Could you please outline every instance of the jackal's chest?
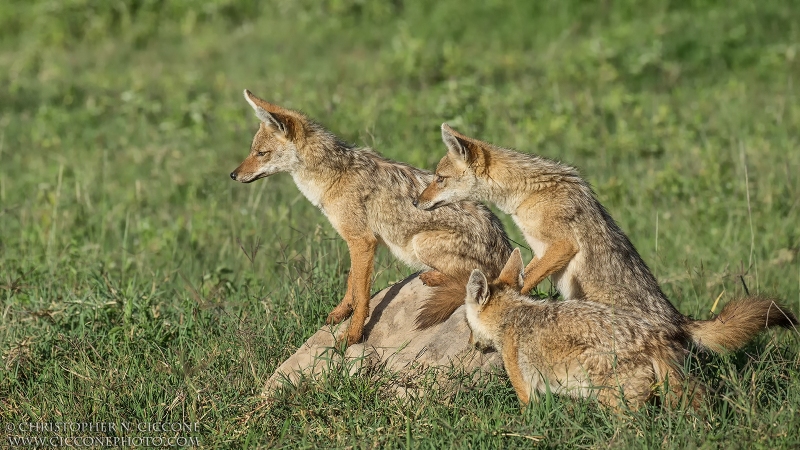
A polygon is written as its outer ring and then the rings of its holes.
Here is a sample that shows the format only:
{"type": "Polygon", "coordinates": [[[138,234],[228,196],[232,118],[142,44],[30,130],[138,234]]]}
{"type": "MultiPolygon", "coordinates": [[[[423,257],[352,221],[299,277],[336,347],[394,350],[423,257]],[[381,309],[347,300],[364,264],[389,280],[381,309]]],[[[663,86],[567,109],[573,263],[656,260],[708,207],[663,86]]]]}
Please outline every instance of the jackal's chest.
{"type": "Polygon", "coordinates": [[[326,190],[325,187],[319,184],[300,179],[296,175],[292,175],[296,185],[300,191],[312,204],[320,209],[323,213],[327,215],[322,202],[326,190]]]}

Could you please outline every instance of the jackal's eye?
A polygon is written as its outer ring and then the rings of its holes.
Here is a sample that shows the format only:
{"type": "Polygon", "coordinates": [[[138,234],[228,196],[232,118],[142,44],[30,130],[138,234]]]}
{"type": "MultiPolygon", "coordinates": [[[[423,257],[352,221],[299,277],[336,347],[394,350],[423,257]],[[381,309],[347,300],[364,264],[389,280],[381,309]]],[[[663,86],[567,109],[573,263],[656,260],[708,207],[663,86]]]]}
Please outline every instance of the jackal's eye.
{"type": "Polygon", "coordinates": [[[446,179],[442,176],[438,174],[435,180],[437,184],[442,184],[444,181],[446,179]]]}
{"type": "Polygon", "coordinates": [[[262,157],[266,155],[266,152],[257,152],[257,156],[262,157]]]}

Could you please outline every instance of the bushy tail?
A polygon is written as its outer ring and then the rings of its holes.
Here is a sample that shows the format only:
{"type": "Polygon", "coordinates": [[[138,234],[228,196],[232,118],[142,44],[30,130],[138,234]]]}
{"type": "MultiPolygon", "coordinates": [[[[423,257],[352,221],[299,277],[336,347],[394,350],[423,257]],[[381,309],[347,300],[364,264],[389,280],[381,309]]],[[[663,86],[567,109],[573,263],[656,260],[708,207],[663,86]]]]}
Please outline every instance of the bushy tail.
{"type": "Polygon", "coordinates": [[[799,322],[794,314],[774,300],[766,297],[755,296],[733,300],[727,304],[716,318],[709,320],[690,321],[686,328],[694,342],[700,346],[718,352],[735,350],[743,346],[758,334],[769,327],[778,326],[785,328],[794,328],[799,322]]]}
{"type": "Polygon", "coordinates": [[[432,288],[434,290],[432,295],[420,309],[415,321],[416,328],[419,330],[426,329],[443,322],[448,319],[453,312],[465,303],[466,291],[466,285],[470,274],[460,274],[456,276],[447,277],[442,283],[432,288]]]}

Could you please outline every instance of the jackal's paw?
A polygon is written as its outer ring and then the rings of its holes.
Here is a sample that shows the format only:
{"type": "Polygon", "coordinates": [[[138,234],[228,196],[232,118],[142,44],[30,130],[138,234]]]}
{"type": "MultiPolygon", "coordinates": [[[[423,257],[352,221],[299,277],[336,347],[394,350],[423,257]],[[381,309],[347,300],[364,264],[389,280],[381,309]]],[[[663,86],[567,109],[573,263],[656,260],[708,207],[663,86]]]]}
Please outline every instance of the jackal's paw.
{"type": "Polygon", "coordinates": [[[326,324],[331,325],[335,325],[340,323],[348,318],[352,314],[353,310],[349,305],[342,303],[337,306],[328,316],[326,320],[326,324]]]}
{"type": "Polygon", "coordinates": [[[445,282],[446,276],[442,273],[436,270],[432,270],[420,274],[419,277],[422,282],[427,286],[431,287],[435,287],[440,285],[445,282]]]}
{"type": "Polygon", "coordinates": [[[336,339],[335,346],[336,348],[343,349],[349,348],[349,347],[362,341],[362,335],[353,333],[348,330],[347,332],[336,339]]]}

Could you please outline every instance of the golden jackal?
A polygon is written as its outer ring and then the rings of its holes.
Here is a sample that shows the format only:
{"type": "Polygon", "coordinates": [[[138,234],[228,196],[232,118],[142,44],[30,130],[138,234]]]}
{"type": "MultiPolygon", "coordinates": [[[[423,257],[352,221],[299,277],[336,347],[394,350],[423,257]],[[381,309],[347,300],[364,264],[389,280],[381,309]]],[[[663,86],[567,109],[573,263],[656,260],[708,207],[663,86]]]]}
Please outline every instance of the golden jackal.
{"type": "Polygon", "coordinates": [[[477,266],[493,277],[499,273],[511,251],[506,234],[499,220],[483,205],[469,201],[460,202],[432,211],[416,209],[412,203],[424,186],[432,180],[432,173],[386,159],[369,149],[353,147],[344,143],[332,133],[300,113],[271,104],[245,90],[244,95],[261,122],[246,159],[229,176],[246,184],[279,172],[288,172],[307,199],[325,214],[334,228],[348,244],[351,262],[345,297],[327,318],[327,323],[338,323],[353,314],[347,336],[348,345],[360,340],[367,317],[372,279],[374,254],[379,243],[385,244],[396,257],[413,268],[428,270],[419,277],[427,284],[438,287],[430,302],[417,319],[419,327],[430,326],[448,317],[464,300],[464,289],[471,270],[477,266]]]}
{"type": "Polygon", "coordinates": [[[474,345],[480,349],[493,347],[501,354],[506,371],[521,402],[529,403],[533,391],[562,393],[578,397],[596,396],[601,403],[618,409],[623,398],[631,409],[636,409],[652,397],[654,390],[668,380],[670,391],[665,399],[667,404],[677,406],[683,397],[697,410],[702,398],[702,387],[683,373],[682,364],[688,341],[693,340],[706,348],[716,351],[737,349],[763,330],[771,326],[791,327],[797,324],[795,316],[772,300],[764,297],[746,298],[732,301],[726,304],[719,316],[711,320],[692,320],[682,315],[678,326],[666,328],[633,311],[615,308],[607,304],[574,300],[558,301],[534,300],[520,293],[522,286],[523,261],[517,248],[498,278],[490,284],[480,269],[473,270],[467,285],[466,313],[474,345]]]}
{"type": "Polygon", "coordinates": [[[493,202],[503,212],[510,214],[523,233],[535,255],[525,269],[523,293],[527,293],[550,275],[564,299],[583,299],[637,310],[648,320],[666,325],[680,325],[682,315],[674,308],[660,288],[655,278],[630,241],[595,196],[590,186],[582,179],[575,168],[545,158],[498,147],[458,133],[446,124],[442,124],[442,138],[448,150],[437,166],[434,179],[419,196],[415,204],[421,209],[432,210],[451,203],[468,199],[493,202]]]}

